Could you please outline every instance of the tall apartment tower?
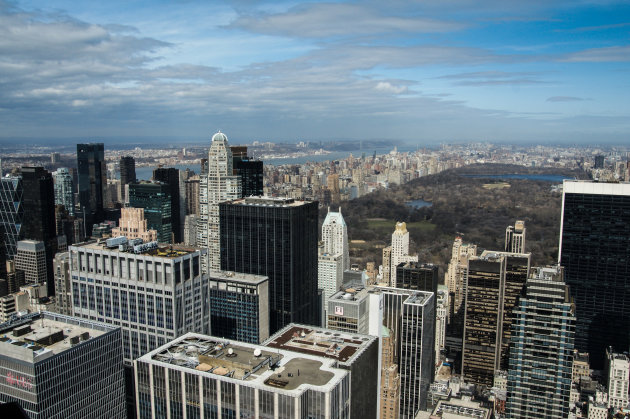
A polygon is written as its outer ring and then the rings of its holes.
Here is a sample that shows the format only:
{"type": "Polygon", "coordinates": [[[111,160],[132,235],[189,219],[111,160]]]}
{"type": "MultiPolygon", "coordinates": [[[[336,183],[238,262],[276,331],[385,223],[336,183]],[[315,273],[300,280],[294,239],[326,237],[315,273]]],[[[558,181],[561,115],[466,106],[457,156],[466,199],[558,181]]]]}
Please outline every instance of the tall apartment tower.
{"type": "Polygon", "coordinates": [[[148,222],[145,218],[144,213],[144,208],[121,208],[121,217],[119,221],[118,227],[112,229],[112,237],[124,236],[128,239],[140,238],[146,243],[154,241],[157,241],[157,231],[153,229],[148,229],[148,222]]]}
{"type": "Polygon", "coordinates": [[[396,276],[397,274],[396,269],[399,264],[405,262],[418,262],[418,256],[409,256],[409,233],[406,228],[406,223],[402,222],[398,222],[392,235],[391,248],[390,275],[389,283],[392,287],[396,282],[396,276]]]}
{"type": "Polygon", "coordinates": [[[269,276],[270,332],[274,333],[288,324],[294,322],[313,325],[320,324],[320,315],[317,300],[317,280],[318,203],[298,201],[288,198],[250,197],[219,204],[220,211],[221,265],[222,270],[269,276]]]}
{"type": "Polygon", "coordinates": [[[630,273],[630,183],[604,183],[565,180],[563,187],[563,206],[559,250],[559,264],[565,267],[565,280],[576,303],[576,348],[581,352],[589,352],[592,368],[603,369],[608,345],[618,352],[627,351],[630,346],[630,291],[628,284],[630,273]]]}
{"type": "Polygon", "coordinates": [[[508,226],[506,229],[505,246],[504,251],[514,253],[525,253],[525,238],[526,234],[525,221],[517,220],[514,226],[508,226]]]}
{"type": "Polygon", "coordinates": [[[68,315],[72,315],[72,292],[70,272],[70,263],[69,252],[60,252],[55,255],[53,262],[53,267],[55,287],[55,308],[58,313],[68,315]]]}
{"type": "Polygon", "coordinates": [[[41,284],[47,282],[48,278],[46,254],[46,248],[43,242],[32,240],[23,240],[18,242],[17,249],[17,253],[15,259],[15,268],[24,272],[25,274],[25,284],[41,284]]]}
{"type": "Polygon", "coordinates": [[[464,244],[461,237],[457,237],[454,241],[452,249],[452,255],[445,277],[445,284],[448,288],[450,297],[451,309],[451,315],[457,314],[460,310],[466,294],[465,287],[468,269],[468,259],[473,256],[477,256],[477,246],[473,244],[464,244]]]}
{"type": "Polygon", "coordinates": [[[509,358],[509,348],[513,318],[513,311],[529,274],[531,255],[484,251],[481,256],[470,258],[468,262],[467,293],[464,306],[464,330],[462,356],[462,376],[468,382],[492,387],[495,372],[500,369],[507,370],[509,358]]]}
{"type": "Polygon", "coordinates": [[[606,365],[608,396],[608,407],[619,410],[627,408],[629,401],[630,365],[630,359],[627,354],[614,353],[610,347],[607,352],[607,361],[606,365]]]}
{"type": "Polygon", "coordinates": [[[168,186],[171,205],[171,227],[174,239],[173,243],[182,243],[182,230],[183,224],[180,219],[180,205],[179,182],[180,175],[179,174],[179,170],[175,168],[156,168],[153,172],[153,180],[157,182],[161,182],[168,186]]]}
{"type": "Polygon", "coordinates": [[[135,159],[130,156],[122,156],[119,161],[120,179],[121,186],[123,189],[125,185],[136,182],[135,159]]]}
{"type": "Polygon", "coordinates": [[[104,221],[104,188],[106,184],[106,176],[107,172],[104,154],[104,143],[90,143],[88,144],[77,144],[78,185],[80,209],[85,222],[86,236],[90,236],[92,232],[92,225],[104,221]]]}
{"type": "Polygon", "coordinates": [[[23,316],[20,320],[0,324],[0,352],[2,356],[3,377],[0,386],[0,403],[17,402],[31,419],[61,417],[72,419],[89,418],[126,418],[121,338],[120,328],[88,320],[43,311],[23,316]]]}
{"type": "Polygon", "coordinates": [[[553,418],[564,418],[569,417],[575,325],[574,307],[570,299],[568,290],[563,280],[562,268],[558,266],[537,268],[526,284],[526,292],[514,310],[515,319],[512,328],[507,386],[506,418],[546,417],[553,418]]]}
{"type": "Polygon", "coordinates": [[[217,270],[221,269],[219,218],[219,203],[240,198],[241,194],[240,176],[233,176],[233,159],[227,136],[219,132],[213,135],[211,145],[208,153],[207,170],[202,174],[200,182],[200,214],[197,245],[208,249],[206,259],[202,261],[202,272],[208,272],[212,269],[217,270]]]}
{"type": "Polygon", "coordinates": [[[72,177],[67,168],[60,168],[55,172],[53,173],[54,183],[54,191],[55,205],[63,205],[70,216],[74,216],[74,191],[72,177]]]}
{"type": "Polygon", "coordinates": [[[139,183],[133,183],[129,185],[129,203],[130,207],[144,209],[144,216],[147,222],[147,227],[157,231],[157,240],[162,243],[172,243],[172,218],[170,188],[167,184],[142,181],[139,183]]]}
{"type": "Polygon", "coordinates": [[[382,343],[382,355],[380,391],[380,419],[399,419],[400,405],[400,376],[398,366],[394,361],[394,353],[397,347],[391,337],[389,329],[383,326],[383,331],[381,335],[382,343]]]}
{"type": "Polygon", "coordinates": [[[330,212],[330,208],[322,225],[322,239],[324,246],[324,253],[333,254],[342,253],[343,261],[343,271],[350,269],[348,238],[347,226],[341,213],[341,209],[337,212],[330,212]]]}

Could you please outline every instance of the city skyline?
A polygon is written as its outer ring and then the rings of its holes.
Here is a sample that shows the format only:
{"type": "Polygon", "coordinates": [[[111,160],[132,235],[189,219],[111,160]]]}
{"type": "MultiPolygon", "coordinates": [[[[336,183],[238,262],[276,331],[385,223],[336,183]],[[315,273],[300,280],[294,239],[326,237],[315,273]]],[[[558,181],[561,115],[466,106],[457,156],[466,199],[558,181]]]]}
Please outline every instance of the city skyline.
{"type": "Polygon", "coordinates": [[[217,129],[230,132],[236,143],[254,139],[286,140],[389,139],[421,144],[454,141],[522,141],[546,143],[622,143],[630,132],[627,101],[622,93],[628,86],[627,76],[630,47],[628,41],[630,6],[622,2],[485,2],[480,5],[472,1],[363,3],[231,2],[112,2],[96,5],[57,0],[53,2],[31,1],[0,2],[3,59],[0,70],[6,85],[0,97],[0,115],[5,141],[23,137],[43,140],[57,138],[148,139],[155,136],[176,140],[201,139],[217,129]]]}

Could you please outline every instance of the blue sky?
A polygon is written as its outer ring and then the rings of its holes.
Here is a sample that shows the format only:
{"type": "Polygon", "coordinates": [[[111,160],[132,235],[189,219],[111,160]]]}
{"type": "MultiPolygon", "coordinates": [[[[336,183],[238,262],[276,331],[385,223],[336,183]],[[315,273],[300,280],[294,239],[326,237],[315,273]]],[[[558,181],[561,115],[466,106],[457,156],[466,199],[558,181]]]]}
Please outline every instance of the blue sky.
{"type": "Polygon", "coordinates": [[[115,138],[203,140],[219,128],[235,141],[279,140],[393,139],[417,144],[469,141],[556,143],[630,143],[630,3],[609,1],[494,1],[451,0],[331,2],[189,1],[117,1],[97,2],[54,0],[0,1],[0,138],[115,138]]]}

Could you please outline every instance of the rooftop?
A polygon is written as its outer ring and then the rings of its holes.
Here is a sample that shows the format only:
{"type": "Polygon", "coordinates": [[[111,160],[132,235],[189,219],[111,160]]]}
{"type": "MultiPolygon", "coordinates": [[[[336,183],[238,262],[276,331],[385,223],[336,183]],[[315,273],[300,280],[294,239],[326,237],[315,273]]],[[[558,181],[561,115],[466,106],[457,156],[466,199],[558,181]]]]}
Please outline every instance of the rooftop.
{"type": "Polygon", "coordinates": [[[210,336],[193,333],[189,333],[139,358],[139,361],[154,363],[170,364],[170,368],[181,370],[194,370],[197,374],[221,376],[221,380],[233,380],[246,381],[261,388],[267,387],[300,393],[306,390],[306,386],[332,386],[345,376],[348,372],[333,367],[334,361],[284,350],[270,350],[264,346],[220,339],[210,336]]]}
{"type": "Polygon", "coordinates": [[[290,324],[278,332],[262,344],[267,347],[288,350],[337,360],[343,363],[352,363],[355,358],[378,337],[365,335],[355,334],[303,325],[290,324]]]}
{"type": "Polygon", "coordinates": [[[38,362],[65,351],[92,338],[97,337],[116,329],[115,327],[83,319],[47,312],[42,312],[24,316],[14,321],[0,324],[0,352],[9,357],[32,363],[38,362]]]}
{"type": "Polygon", "coordinates": [[[165,258],[175,258],[200,251],[193,247],[182,245],[158,244],[158,242],[142,243],[142,239],[132,239],[128,240],[123,236],[105,240],[91,241],[77,244],[70,247],[95,250],[103,250],[118,253],[143,254],[144,255],[165,258]]]}
{"type": "Polygon", "coordinates": [[[491,410],[487,408],[481,407],[479,403],[470,400],[458,399],[451,399],[449,400],[445,400],[439,401],[431,416],[432,418],[457,419],[471,418],[484,419],[490,419],[491,410]]]}
{"type": "Polygon", "coordinates": [[[356,281],[349,284],[343,284],[349,286],[335,293],[329,297],[328,301],[360,301],[367,297],[368,293],[367,289],[361,284],[356,281]]]}
{"type": "Polygon", "coordinates": [[[214,280],[223,280],[227,282],[231,282],[244,284],[251,285],[256,285],[268,281],[268,276],[251,274],[228,271],[216,270],[211,270],[209,276],[211,281],[214,280]]]}
{"type": "Polygon", "coordinates": [[[230,204],[237,205],[269,206],[278,207],[295,207],[304,205],[310,202],[302,201],[297,201],[292,198],[279,197],[259,196],[252,196],[248,197],[229,201],[230,204]]]}

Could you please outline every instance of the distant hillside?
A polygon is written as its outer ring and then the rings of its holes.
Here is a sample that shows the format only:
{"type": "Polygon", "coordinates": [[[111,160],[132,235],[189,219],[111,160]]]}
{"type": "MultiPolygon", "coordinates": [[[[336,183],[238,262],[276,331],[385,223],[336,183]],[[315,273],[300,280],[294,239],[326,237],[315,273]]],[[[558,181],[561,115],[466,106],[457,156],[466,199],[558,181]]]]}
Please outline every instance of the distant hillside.
{"type": "Polygon", "coordinates": [[[554,263],[557,258],[561,203],[561,194],[552,192],[552,182],[520,179],[505,180],[465,177],[464,174],[560,174],[570,177],[585,177],[582,172],[553,169],[529,168],[520,166],[484,164],[463,167],[416,179],[406,184],[375,192],[343,204],[342,211],[348,225],[350,240],[364,240],[365,243],[351,245],[351,256],[354,262],[363,264],[371,260],[381,264],[381,248],[389,244],[396,220],[407,222],[411,240],[411,253],[420,253],[420,260],[439,264],[443,272],[450,258],[452,242],[458,234],[467,242],[476,243],[482,249],[499,250],[503,248],[506,227],[513,224],[515,220],[525,220],[527,229],[527,251],[532,251],[532,264],[537,265],[554,263]],[[432,206],[413,210],[404,202],[419,199],[431,202],[432,206]]]}

